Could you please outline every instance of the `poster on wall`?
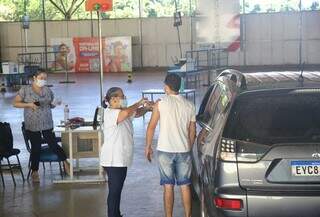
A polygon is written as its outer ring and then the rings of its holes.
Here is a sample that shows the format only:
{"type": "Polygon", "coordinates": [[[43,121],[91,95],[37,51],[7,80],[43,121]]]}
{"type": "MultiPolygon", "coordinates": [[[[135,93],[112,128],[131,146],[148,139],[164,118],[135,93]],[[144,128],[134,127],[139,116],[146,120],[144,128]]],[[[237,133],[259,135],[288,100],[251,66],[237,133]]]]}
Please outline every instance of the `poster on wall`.
{"type": "Polygon", "coordinates": [[[104,67],[104,71],[109,72],[131,71],[132,71],[132,46],[131,37],[109,37],[104,39],[103,45],[104,67]]]}
{"type": "Polygon", "coordinates": [[[76,58],[74,46],[72,38],[53,38],[52,40],[51,38],[51,43],[52,53],[51,51],[48,55],[49,68],[50,67],[52,71],[67,71],[74,72],[75,70],[75,64],[76,58]]]}
{"type": "MultiPolygon", "coordinates": [[[[52,39],[51,44],[53,51],[57,52],[55,60],[52,62],[51,67],[55,70],[65,70],[79,72],[99,72],[99,42],[97,37],[75,37],[73,38],[60,38],[52,39]]],[[[117,72],[132,71],[132,48],[131,37],[102,37],[103,49],[103,68],[104,72],[117,72]]]]}
{"type": "Polygon", "coordinates": [[[75,68],[77,72],[95,72],[99,71],[99,42],[98,38],[84,37],[74,37],[73,40],[74,48],[76,53],[76,57],[75,68]]]}

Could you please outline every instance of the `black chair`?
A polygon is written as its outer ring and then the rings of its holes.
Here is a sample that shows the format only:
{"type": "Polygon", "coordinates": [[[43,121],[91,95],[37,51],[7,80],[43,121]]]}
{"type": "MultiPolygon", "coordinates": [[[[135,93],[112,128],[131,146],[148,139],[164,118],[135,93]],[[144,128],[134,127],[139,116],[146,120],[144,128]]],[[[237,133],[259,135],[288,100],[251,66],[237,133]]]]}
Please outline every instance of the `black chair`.
{"type": "Polygon", "coordinates": [[[18,156],[20,152],[20,150],[15,148],[13,148],[13,137],[10,125],[9,123],[0,123],[0,139],[1,143],[0,152],[0,173],[2,181],[3,186],[5,186],[3,175],[3,170],[9,170],[15,186],[17,184],[16,183],[13,172],[14,169],[19,169],[22,177],[23,181],[25,181],[21,165],[20,160],[18,156]],[[17,162],[18,163],[13,164],[9,161],[12,156],[16,156],[17,162]],[[7,164],[2,164],[2,163],[3,158],[7,160],[7,164]]]}
{"type": "MultiPolygon", "coordinates": [[[[40,152],[40,162],[42,162],[43,168],[45,171],[45,163],[50,163],[50,167],[52,162],[57,162],[59,165],[60,174],[63,179],[63,172],[61,164],[62,161],[58,158],[57,154],[53,152],[47,144],[43,138],[41,149],[40,152]]],[[[30,140],[26,131],[25,126],[23,121],[22,124],[21,128],[25,143],[27,149],[29,153],[31,154],[31,145],[30,140]]],[[[31,156],[30,154],[29,160],[29,169],[27,177],[27,179],[29,179],[31,172],[31,156]]],[[[61,138],[57,137],[57,142],[61,141],[61,138]]]]}

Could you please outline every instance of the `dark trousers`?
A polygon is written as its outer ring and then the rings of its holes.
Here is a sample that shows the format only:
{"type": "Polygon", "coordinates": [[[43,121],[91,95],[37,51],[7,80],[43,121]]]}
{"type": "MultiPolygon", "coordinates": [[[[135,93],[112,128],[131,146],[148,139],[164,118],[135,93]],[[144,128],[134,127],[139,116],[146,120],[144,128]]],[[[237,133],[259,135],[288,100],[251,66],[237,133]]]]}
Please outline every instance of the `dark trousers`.
{"type": "Polygon", "coordinates": [[[61,161],[65,161],[66,160],[66,156],[62,148],[58,145],[56,137],[52,129],[49,130],[39,131],[35,132],[29,131],[27,131],[27,134],[30,140],[31,144],[31,154],[30,158],[31,162],[31,170],[34,171],[38,171],[39,167],[40,154],[41,146],[43,142],[47,143],[52,152],[56,153],[58,157],[61,161]]]}
{"type": "Polygon", "coordinates": [[[108,176],[108,183],[109,191],[107,200],[108,210],[108,217],[121,217],[120,208],[121,194],[123,187],[124,182],[126,178],[127,172],[127,167],[106,167],[104,168],[108,176]]]}

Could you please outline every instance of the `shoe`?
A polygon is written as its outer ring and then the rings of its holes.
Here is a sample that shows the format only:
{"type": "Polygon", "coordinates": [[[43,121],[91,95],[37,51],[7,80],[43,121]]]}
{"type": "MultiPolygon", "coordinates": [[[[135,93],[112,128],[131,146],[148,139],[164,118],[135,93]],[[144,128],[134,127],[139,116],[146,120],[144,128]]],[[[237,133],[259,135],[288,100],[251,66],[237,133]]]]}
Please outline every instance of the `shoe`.
{"type": "Polygon", "coordinates": [[[32,172],[31,176],[33,184],[34,183],[39,183],[40,181],[39,175],[37,171],[33,171],[35,172],[32,172]]]}

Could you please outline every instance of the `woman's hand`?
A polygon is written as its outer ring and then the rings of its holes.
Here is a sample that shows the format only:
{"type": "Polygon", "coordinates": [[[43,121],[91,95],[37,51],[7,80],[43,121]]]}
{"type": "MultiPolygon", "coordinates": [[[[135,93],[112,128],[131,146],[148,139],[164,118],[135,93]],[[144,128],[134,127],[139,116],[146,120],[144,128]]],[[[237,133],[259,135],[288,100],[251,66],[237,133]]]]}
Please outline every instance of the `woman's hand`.
{"type": "Polygon", "coordinates": [[[62,104],[62,100],[60,98],[56,98],[52,101],[51,105],[55,106],[53,107],[60,106],[62,104]]]}
{"type": "Polygon", "coordinates": [[[138,100],[139,107],[142,106],[143,106],[150,101],[148,101],[148,98],[142,98],[139,102],[138,100]]]}
{"type": "Polygon", "coordinates": [[[39,107],[32,102],[33,103],[25,103],[27,104],[27,108],[32,109],[32,111],[36,111],[39,107]]]}
{"type": "Polygon", "coordinates": [[[156,102],[150,101],[149,102],[147,105],[148,111],[153,111],[153,109],[157,104],[157,103],[161,101],[161,99],[157,99],[156,102]]]}
{"type": "Polygon", "coordinates": [[[132,117],[140,108],[142,106],[147,102],[148,102],[148,100],[147,98],[143,98],[131,106],[127,107],[128,108],[121,109],[121,111],[118,116],[117,123],[119,123],[123,121],[128,118],[132,117]]]}
{"type": "Polygon", "coordinates": [[[145,103],[144,108],[148,111],[152,111],[153,107],[155,103],[153,101],[149,101],[145,103]]]}

